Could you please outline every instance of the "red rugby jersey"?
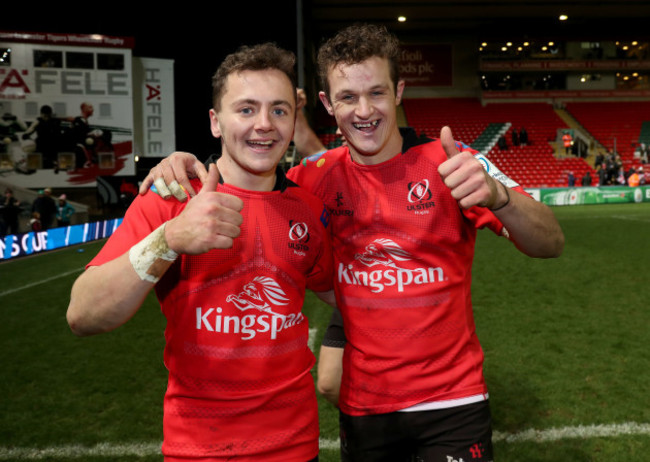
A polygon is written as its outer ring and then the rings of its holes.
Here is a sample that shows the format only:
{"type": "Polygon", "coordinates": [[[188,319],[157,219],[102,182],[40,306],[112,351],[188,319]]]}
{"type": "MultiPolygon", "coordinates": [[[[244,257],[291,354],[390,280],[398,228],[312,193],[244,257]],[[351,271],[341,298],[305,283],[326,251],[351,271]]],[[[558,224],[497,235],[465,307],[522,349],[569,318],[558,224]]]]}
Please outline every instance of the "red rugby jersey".
{"type": "MultiPolygon", "coordinates": [[[[332,284],[331,248],[326,228],[328,218],[322,202],[283,177],[283,188],[270,192],[252,192],[221,184],[218,191],[236,195],[244,201],[242,233],[235,241],[232,249],[211,251],[197,256],[181,255],[156,285],[155,291],[167,320],[164,360],[169,372],[168,387],[164,401],[164,440],[162,449],[167,459],[202,458],[197,460],[306,461],[317,456],[319,431],[314,383],[310,371],[316,361],[308,346],[308,321],[301,311],[306,287],[315,291],[331,290],[332,284]]],[[[124,221],[90,265],[99,265],[121,255],[164,222],[179,214],[186,204],[175,201],[166,201],[150,192],[136,199],[126,214],[124,221]]]]}
{"type": "MultiPolygon", "coordinates": [[[[440,178],[436,167],[447,159],[439,141],[418,144],[412,133],[405,137],[403,153],[379,165],[365,166],[352,162],[348,147],[342,147],[305,160],[287,175],[323,200],[331,215],[331,230],[335,264],[335,286],[347,336],[340,401],[341,411],[353,415],[384,413],[404,409],[419,403],[460,399],[487,393],[482,371],[483,355],[475,330],[470,292],[476,230],[485,226],[500,234],[503,226],[493,213],[479,206],[463,211],[440,178]]],[[[522,189],[505,177],[481,155],[476,155],[492,175],[525,195],[522,189]]]]}

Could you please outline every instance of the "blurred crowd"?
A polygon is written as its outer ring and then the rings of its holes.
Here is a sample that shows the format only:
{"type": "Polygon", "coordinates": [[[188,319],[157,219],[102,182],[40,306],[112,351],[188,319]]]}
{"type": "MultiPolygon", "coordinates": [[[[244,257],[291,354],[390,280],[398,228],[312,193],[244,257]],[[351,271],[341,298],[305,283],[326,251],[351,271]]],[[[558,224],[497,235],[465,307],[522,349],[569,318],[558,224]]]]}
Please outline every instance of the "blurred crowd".
{"type": "MultiPolygon", "coordinates": [[[[600,153],[596,156],[595,162],[595,166],[598,176],[598,186],[638,186],[647,184],[646,173],[642,165],[635,167],[631,167],[626,170],[619,154],[615,152],[607,152],[606,154],[600,153]]],[[[641,163],[647,163],[647,152],[644,160],[640,158],[641,163]]]]}
{"type": "Polygon", "coordinates": [[[0,237],[32,231],[42,231],[56,227],[67,226],[71,224],[71,217],[75,214],[75,209],[68,201],[66,194],[62,194],[57,198],[53,197],[51,188],[45,188],[38,191],[38,195],[32,203],[23,202],[16,198],[12,189],[7,187],[0,205],[0,237]],[[20,217],[28,214],[28,227],[21,226],[20,217]]]}

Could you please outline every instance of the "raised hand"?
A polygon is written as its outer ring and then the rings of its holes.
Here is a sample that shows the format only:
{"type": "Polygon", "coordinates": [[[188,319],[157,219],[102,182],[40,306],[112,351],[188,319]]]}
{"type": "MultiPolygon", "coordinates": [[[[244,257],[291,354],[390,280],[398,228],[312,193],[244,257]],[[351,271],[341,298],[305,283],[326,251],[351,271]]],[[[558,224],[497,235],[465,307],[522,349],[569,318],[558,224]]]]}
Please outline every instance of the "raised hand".
{"type": "Polygon", "coordinates": [[[169,248],[179,253],[192,255],[204,253],[212,249],[219,248],[223,249],[232,247],[234,239],[238,237],[243,219],[241,212],[243,203],[241,199],[233,195],[222,193],[216,191],[219,181],[219,173],[216,164],[210,164],[209,171],[200,191],[187,205],[181,214],[168,222],[165,228],[165,235],[169,248]]]}
{"type": "Polygon", "coordinates": [[[452,195],[464,209],[477,205],[482,207],[493,208],[499,203],[499,189],[496,181],[488,174],[480,163],[471,152],[459,150],[449,127],[443,127],[440,134],[440,139],[448,159],[438,167],[438,171],[445,184],[450,190],[452,195]]]}
{"type": "Polygon", "coordinates": [[[149,173],[142,183],[139,190],[139,194],[145,194],[149,189],[154,184],[160,196],[167,199],[173,196],[179,201],[184,202],[187,198],[186,191],[192,198],[197,194],[190,184],[189,179],[198,177],[204,183],[208,173],[203,164],[192,154],[185,152],[175,152],[151,169],[149,173]]]}

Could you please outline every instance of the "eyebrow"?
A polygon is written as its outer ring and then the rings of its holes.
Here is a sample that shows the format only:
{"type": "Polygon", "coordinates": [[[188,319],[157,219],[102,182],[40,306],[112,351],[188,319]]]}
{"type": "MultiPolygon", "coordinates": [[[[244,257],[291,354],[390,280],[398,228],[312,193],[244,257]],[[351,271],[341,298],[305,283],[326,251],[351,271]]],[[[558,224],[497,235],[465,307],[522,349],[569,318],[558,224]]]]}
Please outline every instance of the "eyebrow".
{"type": "MultiPolygon", "coordinates": [[[[390,89],[390,85],[384,84],[376,84],[368,89],[368,91],[383,90],[390,89]]],[[[344,88],[340,90],[335,94],[334,93],[334,97],[338,97],[345,94],[350,93],[356,94],[358,91],[347,88],[344,88]]]]}
{"type": "MultiPolygon", "coordinates": [[[[233,105],[246,104],[255,105],[259,105],[262,103],[258,100],[247,98],[245,99],[237,100],[233,102],[233,105]]],[[[272,107],[273,106],[284,105],[291,107],[293,107],[289,101],[279,99],[281,100],[275,100],[271,102],[272,107]]]]}

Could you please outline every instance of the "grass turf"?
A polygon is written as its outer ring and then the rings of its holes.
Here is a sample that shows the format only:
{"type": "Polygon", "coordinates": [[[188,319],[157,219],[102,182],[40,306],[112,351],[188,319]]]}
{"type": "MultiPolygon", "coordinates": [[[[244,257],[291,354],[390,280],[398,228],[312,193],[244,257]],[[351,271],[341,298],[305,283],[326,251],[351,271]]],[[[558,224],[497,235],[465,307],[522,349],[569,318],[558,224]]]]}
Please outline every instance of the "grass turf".
{"type": "MultiPolygon", "coordinates": [[[[473,276],[473,298],[477,328],[486,355],[485,372],[490,392],[494,420],[496,461],[617,461],[643,460],[650,444],[648,433],[604,437],[585,432],[583,437],[566,437],[553,442],[506,438],[532,429],[541,430],[568,427],[650,422],[645,389],[650,377],[650,358],[647,352],[648,320],[646,288],[648,251],[646,242],[650,233],[650,204],[576,206],[553,208],[567,236],[564,256],[554,260],[533,260],[518,253],[509,243],[485,230],[479,233],[473,276]]],[[[164,319],[152,294],[136,316],[124,326],[109,334],[80,339],[71,334],[64,319],[72,282],[103,242],[96,243],[0,263],[0,352],[2,411],[0,415],[0,460],[72,460],[70,447],[157,445],[162,439],[162,399],[167,382],[162,359],[164,319]],[[30,456],[28,450],[51,448],[47,456],[30,456]],[[55,448],[69,448],[57,455],[55,448]]],[[[305,308],[311,327],[318,327],[317,346],[331,311],[309,293],[305,308]]],[[[339,436],[337,411],[320,398],[321,438],[332,442],[339,436]]],[[[142,455],[101,456],[85,455],[82,460],[162,460],[149,449],[142,455]]],[[[339,460],[336,449],[321,450],[321,462],[339,460]]]]}

